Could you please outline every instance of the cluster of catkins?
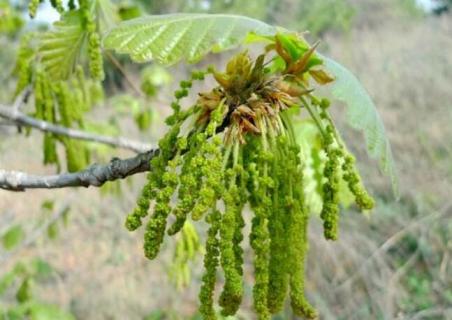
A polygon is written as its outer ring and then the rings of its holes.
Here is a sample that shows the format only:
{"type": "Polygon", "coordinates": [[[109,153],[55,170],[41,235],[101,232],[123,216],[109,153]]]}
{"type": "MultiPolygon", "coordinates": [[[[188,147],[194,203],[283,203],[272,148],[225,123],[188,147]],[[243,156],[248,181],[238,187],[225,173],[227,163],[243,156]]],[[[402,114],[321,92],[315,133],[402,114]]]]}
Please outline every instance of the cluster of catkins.
{"type": "Polygon", "coordinates": [[[225,72],[218,72],[212,69],[205,73],[195,72],[189,81],[182,81],[180,90],[175,92],[176,101],[172,105],[174,112],[167,120],[170,130],[159,143],[159,153],[151,161],[151,169],[136,208],[126,219],[126,227],[132,231],[141,226],[148,213],[153,212],[145,225],[144,250],[146,257],[153,259],[157,256],[166,232],[169,236],[177,234],[187,221],[204,219],[209,226],[205,247],[204,265],[205,269],[199,294],[200,312],[205,319],[216,319],[214,300],[218,269],[223,270],[224,282],[218,301],[222,315],[234,315],[240,306],[243,296],[244,279],[243,274],[244,254],[242,244],[248,204],[252,214],[249,241],[254,253],[254,272],[253,303],[258,319],[268,319],[283,308],[287,295],[295,315],[313,319],[317,313],[304,296],[304,264],[307,248],[307,229],[309,213],[305,205],[300,147],[296,143],[289,109],[296,105],[308,107],[312,115],[317,114],[316,120],[323,135],[327,160],[325,165],[323,190],[324,208],[322,212],[325,228],[325,236],[329,239],[336,239],[338,219],[338,186],[340,175],[347,181],[360,206],[368,210],[372,205],[372,201],[363,188],[350,156],[346,152],[327,113],[327,102],[314,97],[308,87],[310,78],[321,84],[332,80],[316,61],[314,50],[298,37],[279,35],[267,48],[267,52],[253,61],[246,52],[236,55],[228,64],[225,72]],[[203,80],[206,73],[211,73],[219,85],[206,93],[200,93],[195,105],[184,111],[178,101],[189,94],[193,80],[203,80]],[[269,62],[264,61],[272,49],[278,54],[269,62]],[[288,43],[297,45],[297,51],[289,52],[288,43]]]}
{"type": "MultiPolygon", "coordinates": [[[[92,78],[98,80],[103,80],[104,78],[103,60],[101,48],[101,41],[98,23],[96,20],[96,1],[82,0],[78,0],[78,9],[74,0],[70,0],[68,3],[68,11],[80,17],[79,21],[80,23],[81,29],[85,31],[87,35],[87,45],[89,70],[92,78]]],[[[37,9],[42,0],[30,0],[28,8],[30,17],[32,18],[36,17],[37,9]]],[[[57,10],[60,15],[64,16],[65,12],[66,12],[62,0],[51,0],[50,2],[53,8],[57,10]]],[[[50,45],[45,43],[44,42],[43,46],[50,45]]],[[[62,67],[60,66],[49,66],[54,67],[62,67]]]]}
{"type": "MultiPolygon", "coordinates": [[[[28,5],[29,14],[31,18],[34,18],[36,15],[39,4],[43,1],[41,0],[31,0],[28,5]]],[[[52,7],[57,10],[60,14],[64,12],[63,1],[61,0],[51,0],[50,2],[52,7]]]]}
{"type": "MultiPolygon", "coordinates": [[[[77,9],[73,0],[69,2],[68,7],[79,19],[80,26],[86,31],[88,40],[87,48],[88,52],[89,75],[85,74],[82,63],[76,63],[68,74],[60,73],[60,69],[71,68],[67,66],[55,65],[52,53],[49,61],[44,53],[54,50],[54,46],[58,46],[59,42],[52,38],[52,29],[41,38],[37,37],[33,32],[22,38],[15,69],[18,79],[15,95],[20,95],[27,87],[33,89],[35,104],[35,116],[39,119],[66,127],[73,127],[84,128],[83,115],[96,103],[103,99],[103,90],[100,83],[104,76],[99,32],[98,32],[93,11],[94,2],[83,0],[78,0],[79,9],[77,9]]],[[[57,151],[57,142],[61,143],[64,147],[67,161],[67,170],[71,172],[81,170],[89,164],[89,150],[82,142],[45,132],[43,147],[45,164],[55,164],[60,169],[60,163],[57,151]]],[[[40,0],[29,2],[30,16],[34,17],[40,0]]],[[[52,6],[56,8],[63,15],[64,9],[61,1],[51,1],[52,6]]]]}
{"type": "MultiPolygon", "coordinates": [[[[33,88],[35,104],[35,117],[51,123],[55,123],[69,128],[75,126],[84,128],[83,113],[89,110],[91,106],[103,96],[102,91],[97,82],[86,79],[83,70],[79,67],[76,71],[74,76],[65,81],[52,82],[44,71],[40,68],[35,70],[33,84],[33,88]]],[[[57,142],[60,142],[64,147],[66,155],[67,166],[68,172],[77,171],[87,166],[89,162],[89,152],[82,142],[49,133],[44,133],[44,164],[55,164],[60,168],[60,163],[57,151],[57,142]]]]}

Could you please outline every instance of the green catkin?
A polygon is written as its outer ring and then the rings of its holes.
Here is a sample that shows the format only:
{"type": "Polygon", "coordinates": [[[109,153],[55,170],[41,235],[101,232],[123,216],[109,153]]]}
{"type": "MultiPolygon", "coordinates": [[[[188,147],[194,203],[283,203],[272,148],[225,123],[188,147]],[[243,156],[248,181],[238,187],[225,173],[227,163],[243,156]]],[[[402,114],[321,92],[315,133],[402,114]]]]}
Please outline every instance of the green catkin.
{"type": "MultiPolygon", "coordinates": [[[[80,110],[81,102],[81,90],[77,87],[77,83],[73,83],[72,78],[66,82],[59,82],[53,86],[53,91],[55,94],[57,100],[58,112],[60,118],[59,123],[66,127],[72,127],[74,123],[77,123],[79,127],[83,128],[82,113],[80,110]],[[68,88],[71,86],[72,90],[68,88]]],[[[89,151],[82,142],[71,139],[62,136],[59,140],[64,144],[66,156],[68,172],[78,171],[87,166],[90,156],[89,151]]]]}
{"type": "MultiPolygon", "coordinates": [[[[306,95],[315,111],[310,113],[324,138],[323,147],[328,158],[322,176],[316,176],[317,181],[327,180],[322,187],[324,205],[321,214],[324,224],[324,232],[327,239],[337,239],[339,177],[341,172],[361,208],[371,207],[370,198],[364,190],[351,158],[346,156],[326,112],[330,102],[314,98],[307,89],[310,76],[305,73],[315,61],[308,61],[312,50],[293,62],[293,57],[277,46],[276,51],[286,61],[286,71],[265,69],[265,55],[261,55],[254,63],[244,52],[229,61],[224,74],[209,67],[208,72],[194,71],[189,79],[180,82],[171,105],[174,113],[164,121],[171,128],[159,143],[160,150],[151,162],[152,170],[138,200],[137,207],[127,218],[126,227],[131,230],[138,228],[148,213],[151,201],[155,201],[152,215],[146,226],[144,246],[145,254],[149,259],[155,258],[163,241],[169,214],[174,222],[166,232],[172,236],[182,230],[189,216],[195,221],[204,217],[209,226],[204,261],[205,270],[199,294],[199,310],[203,318],[209,320],[217,319],[214,304],[217,268],[220,264],[224,275],[224,284],[219,300],[222,316],[236,315],[244,292],[243,275],[244,253],[241,246],[245,224],[244,208],[248,202],[253,213],[249,241],[254,253],[254,271],[253,304],[258,320],[267,320],[283,309],[287,296],[295,315],[310,319],[317,317],[317,313],[305,298],[305,261],[308,245],[307,230],[309,214],[305,201],[303,182],[303,165],[292,124],[293,113],[286,110],[300,101],[309,110],[309,106],[302,96],[306,95]],[[199,94],[196,104],[184,111],[179,101],[189,95],[194,80],[203,80],[207,73],[212,73],[219,85],[208,92],[199,94]],[[216,205],[223,205],[225,210],[218,210],[216,205]]],[[[195,250],[191,243],[185,241],[183,246],[176,246],[175,263],[179,263],[178,280],[188,281],[190,271],[184,262],[195,250]]],[[[324,79],[317,78],[320,82],[329,82],[326,74],[324,79]]],[[[315,152],[312,146],[303,152],[315,152]]],[[[293,46],[292,50],[298,50],[306,44],[302,43],[300,48],[293,46]]]]}
{"type": "Polygon", "coordinates": [[[172,282],[175,283],[176,287],[180,290],[188,285],[190,281],[190,274],[189,263],[196,258],[197,253],[201,252],[202,248],[199,241],[198,233],[192,223],[185,223],[180,236],[176,243],[172,263],[170,266],[168,273],[172,282]]]}
{"type": "MultiPolygon", "coordinates": [[[[255,279],[255,283],[253,289],[253,300],[254,308],[260,320],[269,319],[270,315],[267,304],[268,288],[268,254],[269,250],[267,225],[268,227],[268,221],[265,217],[267,214],[266,210],[263,205],[254,209],[255,216],[252,220],[252,229],[250,237],[251,247],[253,248],[255,255],[254,261],[255,279]]],[[[265,204],[269,204],[266,200],[265,204]]]]}
{"type": "Polygon", "coordinates": [[[68,3],[68,7],[71,11],[72,10],[76,9],[75,0],[69,0],[68,3]]]}
{"type": "MultiPolygon", "coordinates": [[[[250,238],[250,244],[254,251],[254,256],[255,283],[253,289],[253,304],[259,320],[263,320],[270,319],[270,313],[268,309],[269,260],[270,248],[268,222],[272,203],[269,193],[274,185],[272,180],[268,173],[268,165],[271,161],[273,156],[268,150],[266,132],[262,131],[262,145],[259,151],[258,164],[258,175],[257,179],[258,185],[257,193],[254,198],[250,202],[255,215],[252,219],[252,224],[250,238]]],[[[261,124],[259,129],[264,130],[264,126],[261,124]]]]}
{"type": "Polygon", "coordinates": [[[177,139],[180,129],[180,124],[179,124],[172,127],[167,133],[164,138],[161,139],[159,143],[160,150],[157,156],[152,159],[150,164],[153,169],[147,176],[147,182],[143,188],[141,193],[137,201],[137,206],[132,213],[127,216],[125,223],[126,228],[131,231],[135,230],[142,225],[142,219],[147,216],[151,200],[156,198],[157,190],[163,187],[163,182],[162,178],[165,172],[166,167],[174,149],[173,146],[177,145],[177,139]]]}
{"type": "Polygon", "coordinates": [[[290,245],[287,231],[290,224],[289,220],[290,216],[287,211],[285,198],[290,192],[288,184],[286,183],[287,173],[286,169],[278,165],[279,161],[286,161],[283,149],[286,142],[284,137],[278,137],[278,160],[274,164],[272,168],[276,176],[275,191],[273,195],[273,209],[271,215],[271,224],[269,224],[270,240],[269,280],[268,301],[268,307],[270,312],[274,314],[282,310],[284,304],[284,300],[288,291],[289,281],[289,274],[290,270],[287,269],[288,249],[290,245]]]}
{"type": "Polygon", "coordinates": [[[165,233],[167,218],[171,211],[170,201],[179,181],[178,176],[176,171],[177,167],[180,163],[180,154],[173,160],[169,161],[168,166],[170,170],[164,173],[162,179],[163,188],[158,191],[155,198],[156,202],[155,205],[154,212],[146,227],[144,238],[144,246],[145,254],[148,259],[154,259],[158,253],[165,233]]]}
{"type": "MultiPolygon", "coordinates": [[[[345,147],[340,141],[335,141],[340,145],[336,152],[343,161],[342,166],[342,177],[347,183],[349,189],[355,198],[355,202],[360,210],[371,210],[374,206],[374,200],[365,189],[355,166],[355,158],[350,154],[348,152],[345,147]]],[[[331,142],[334,136],[336,140],[340,140],[338,133],[335,131],[334,124],[332,119],[326,110],[331,105],[327,99],[321,99],[319,102],[318,99],[313,97],[314,99],[314,103],[319,106],[321,111],[320,114],[321,118],[329,123],[327,127],[329,138],[328,138],[331,142]]]]}
{"type": "Polygon", "coordinates": [[[89,70],[92,77],[97,80],[104,80],[103,61],[101,46],[101,41],[99,33],[92,13],[89,7],[90,4],[89,1],[84,1],[80,3],[85,23],[85,28],[88,34],[88,58],[89,70]]]}
{"type": "Polygon", "coordinates": [[[219,264],[220,246],[220,242],[217,236],[219,232],[221,224],[221,214],[218,210],[214,209],[207,215],[206,220],[210,225],[208,232],[206,243],[206,252],[204,258],[204,263],[205,271],[202,279],[202,283],[199,295],[200,305],[199,310],[202,315],[204,320],[215,320],[217,319],[215,310],[213,305],[214,303],[214,294],[216,279],[216,270],[219,264]]]}
{"type": "Polygon", "coordinates": [[[355,197],[355,201],[358,207],[362,210],[371,210],[374,206],[374,201],[370,195],[368,194],[363,185],[355,167],[355,160],[353,156],[347,153],[344,157],[344,162],[342,166],[344,180],[348,183],[348,186],[350,190],[355,197]]]}
{"type": "MultiPolygon", "coordinates": [[[[221,194],[223,189],[222,153],[222,141],[220,137],[215,135],[217,124],[221,123],[223,116],[223,105],[219,105],[216,110],[212,113],[210,122],[206,129],[205,133],[202,137],[200,151],[204,158],[203,163],[198,169],[203,177],[203,181],[201,184],[198,201],[192,209],[192,216],[193,220],[199,220],[208,209],[212,207],[221,194]],[[208,142],[207,137],[212,137],[208,142]]],[[[198,183],[200,178],[199,176],[198,183]]]]}
{"type": "Polygon", "coordinates": [[[64,12],[64,8],[63,5],[62,0],[52,0],[50,1],[52,6],[52,7],[56,9],[58,12],[58,13],[62,14],[64,12]]]}
{"type": "Polygon", "coordinates": [[[29,15],[32,19],[33,18],[36,16],[37,9],[40,3],[40,0],[31,0],[29,3],[28,7],[29,15]]]}
{"type": "Polygon", "coordinates": [[[152,172],[148,174],[147,181],[138,198],[136,208],[127,217],[125,223],[126,228],[131,231],[135,230],[142,225],[142,219],[148,215],[151,200],[155,199],[157,190],[162,187],[162,177],[165,172],[166,165],[174,152],[174,145],[180,151],[184,151],[188,146],[194,144],[185,156],[184,155],[182,174],[180,178],[181,186],[179,189],[179,195],[181,199],[174,211],[176,218],[176,222],[167,230],[170,235],[176,234],[183,226],[187,215],[191,210],[195,202],[197,197],[189,193],[197,192],[201,175],[197,173],[197,167],[202,165],[204,160],[201,156],[197,155],[195,145],[199,148],[207,139],[204,133],[195,134],[192,139],[178,138],[182,122],[194,112],[195,108],[191,108],[184,113],[180,112],[180,107],[179,100],[172,103],[173,114],[164,121],[172,126],[168,133],[159,141],[159,154],[151,160],[152,172]]]}
{"type": "Polygon", "coordinates": [[[19,94],[30,84],[32,76],[32,68],[31,61],[35,53],[30,43],[34,36],[34,33],[29,33],[21,38],[17,56],[18,56],[15,68],[18,80],[16,85],[15,96],[19,94]]]}
{"type": "Polygon", "coordinates": [[[232,185],[224,194],[225,210],[222,219],[220,231],[221,264],[225,277],[225,282],[224,287],[219,299],[219,304],[222,308],[222,315],[234,315],[241,303],[243,292],[241,276],[237,269],[235,260],[236,254],[233,246],[234,242],[233,241],[236,228],[236,212],[237,208],[236,203],[236,198],[239,197],[238,192],[238,188],[236,185],[232,185]]]}
{"type": "Polygon", "coordinates": [[[307,221],[306,214],[300,207],[300,205],[294,205],[289,231],[290,235],[292,249],[290,255],[292,256],[290,265],[292,270],[290,278],[290,289],[291,305],[293,310],[296,315],[304,317],[308,319],[313,319],[317,317],[317,311],[309,304],[304,295],[304,268],[306,249],[306,244],[307,240],[306,236],[307,230],[307,221]]]}
{"type": "MultiPolygon", "coordinates": [[[[221,265],[224,272],[225,280],[224,287],[219,299],[219,304],[222,308],[222,315],[234,315],[239,307],[242,299],[243,291],[241,272],[237,267],[237,263],[236,259],[238,252],[236,248],[234,248],[236,232],[241,222],[236,220],[239,208],[236,202],[240,201],[239,187],[236,182],[239,177],[240,170],[238,165],[239,157],[239,144],[237,141],[234,146],[232,168],[227,169],[226,174],[226,181],[230,181],[228,189],[224,191],[223,196],[225,207],[220,232],[221,265]]],[[[220,162],[220,172],[222,165],[220,162]]]]}
{"type": "Polygon", "coordinates": [[[289,256],[288,267],[290,271],[290,291],[291,305],[293,310],[296,315],[304,317],[308,319],[313,319],[317,317],[317,312],[309,303],[305,298],[304,287],[304,267],[307,248],[307,235],[308,215],[304,203],[302,172],[300,166],[299,147],[293,144],[289,149],[289,155],[288,168],[289,176],[287,177],[292,189],[291,196],[287,197],[286,201],[290,214],[290,220],[288,229],[289,237],[289,256]]]}
{"type": "Polygon", "coordinates": [[[204,166],[200,168],[204,179],[202,186],[199,192],[199,199],[192,211],[192,217],[195,221],[200,219],[203,215],[216,201],[222,191],[223,172],[222,169],[221,139],[216,136],[211,141],[204,144],[201,152],[203,152],[205,157],[204,166]]]}
{"type": "Polygon", "coordinates": [[[324,148],[327,155],[327,159],[324,170],[324,174],[326,181],[323,186],[323,207],[320,216],[323,219],[324,233],[325,238],[329,240],[337,240],[338,236],[339,205],[339,198],[338,194],[339,184],[339,174],[341,150],[334,146],[333,130],[331,126],[327,126],[326,137],[324,143],[325,144],[324,148]]]}
{"type": "MultiPolygon", "coordinates": [[[[204,155],[205,160],[204,162],[204,166],[200,168],[204,179],[199,194],[199,199],[192,211],[192,218],[195,220],[199,220],[203,215],[216,201],[222,192],[223,186],[222,155],[221,148],[222,142],[220,136],[214,136],[211,141],[207,142],[202,146],[201,151],[204,155]]],[[[214,125],[207,129],[207,135],[211,135],[215,133],[216,126],[214,125]]]]}
{"type": "Polygon", "coordinates": [[[103,80],[104,78],[103,64],[103,60],[101,48],[101,42],[99,33],[97,31],[89,32],[88,39],[88,49],[89,63],[90,73],[93,78],[99,80],[103,80]]]}
{"type": "MultiPolygon", "coordinates": [[[[48,80],[43,72],[39,71],[37,75],[37,79],[35,88],[35,92],[40,91],[40,93],[36,96],[36,100],[37,116],[47,122],[54,123],[55,121],[55,115],[54,104],[51,90],[51,86],[48,80]]],[[[59,165],[59,163],[56,146],[56,139],[53,134],[49,133],[45,133],[44,138],[43,146],[44,152],[44,164],[55,164],[59,165]]]]}
{"type": "Polygon", "coordinates": [[[243,229],[245,226],[245,221],[242,214],[243,209],[247,201],[247,193],[246,186],[248,175],[246,171],[244,170],[243,165],[237,165],[236,169],[238,177],[237,187],[238,185],[237,193],[234,198],[235,200],[235,226],[233,238],[233,242],[234,258],[237,271],[240,276],[244,275],[243,274],[243,262],[244,264],[243,254],[244,252],[241,246],[241,242],[242,242],[244,238],[243,233],[243,229]]]}
{"type": "MultiPolygon", "coordinates": [[[[201,155],[197,154],[195,147],[191,147],[189,153],[184,156],[184,163],[181,170],[181,177],[180,175],[181,185],[178,192],[179,201],[176,207],[173,211],[173,215],[176,217],[176,221],[172,224],[168,230],[168,235],[173,235],[179,232],[184,225],[187,218],[188,213],[192,211],[197,199],[202,178],[199,168],[204,166],[205,160],[201,155]]],[[[197,138],[192,140],[198,140],[197,138]]]]}

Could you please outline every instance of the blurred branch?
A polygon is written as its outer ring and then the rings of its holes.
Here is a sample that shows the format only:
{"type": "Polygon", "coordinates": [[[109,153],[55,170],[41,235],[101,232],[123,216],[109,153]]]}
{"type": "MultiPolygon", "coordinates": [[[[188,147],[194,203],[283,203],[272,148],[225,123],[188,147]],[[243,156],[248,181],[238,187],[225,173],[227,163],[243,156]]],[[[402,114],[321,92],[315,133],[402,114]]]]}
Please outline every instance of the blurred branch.
{"type": "Polygon", "coordinates": [[[17,247],[15,249],[0,256],[0,264],[13,256],[23,249],[33,244],[50,226],[64,215],[69,209],[69,205],[64,205],[61,209],[57,211],[43,224],[37,228],[17,247]]]}
{"type": "Polygon", "coordinates": [[[410,320],[431,319],[435,317],[440,317],[444,316],[445,317],[441,319],[448,319],[448,318],[452,313],[452,308],[446,308],[436,307],[417,312],[414,316],[410,317],[409,320],[410,320]]]}
{"type": "Polygon", "coordinates": [[[143,95],[142,91],[138,88],[129,76],[124,68],[120,63],[110,52],[106,51],[106,55],[107,57],[118,70],[124,78],[133,91],[135,91],[138,96],[142,97],[143,95]]]}
{"type": "Polygon", "coordinates": [[[10,171],[0,170],[0,189],[12,191],[24,191],[27,189],[34,189],[39,188],[46,189],[50,189],[70,187],[86,187],[93,186],[97,187],[101,186],[106,182],[125,178],[134,174],[151,170],[150,164],[150,160],[159,153],[159,149],[153,149],[131,158],[125,159],[113,158],[107,165],[94,164],[81,171],[70,173],[66,173],[55,175],[42,176],[29,174],[24,172],[16,171],[10,171]]]}
{"type": "Polygon", "coordinates": [[[144,152],[153,148],[151,145],[136,141],[131,140],[121,137],[114,137],[99,135],[57,125],[28,116],[17,109],[19,108],[12,108],[0,105],[0,117],[20,125],[31,127],[46,132],[50,132],[59,135],[61,135],[76,139],[100,143],[120,148],[127,149],[137,152],[144,152]]]}

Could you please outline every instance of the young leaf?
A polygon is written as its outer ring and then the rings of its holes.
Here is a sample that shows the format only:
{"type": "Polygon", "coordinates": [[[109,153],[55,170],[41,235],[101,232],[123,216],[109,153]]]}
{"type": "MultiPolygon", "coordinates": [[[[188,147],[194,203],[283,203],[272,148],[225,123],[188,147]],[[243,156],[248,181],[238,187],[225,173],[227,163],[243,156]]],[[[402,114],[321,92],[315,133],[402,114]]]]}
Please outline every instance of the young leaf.
{"type": "Polygon", "coordinates": [[[38,279],[45,279],[51,276],[51,274],[55,271],[51,265],[46,261],[40,258],[34,258],[28,265],[30,269],[30,272],[32,276],[38,279]]]}
{"type": "Polygon", "coordinates": [[[12,249],[16,246],[22,241],[24,237],[24,233],[23,229],[21,225],[15,225],[6,231],[6,232],[2,237],[2,242],[3,246],[6,250],[10,250],[12,249]]]}
{"type": "Polygon", "coordinates": [[[350,126],[363,132],[365,137],[368,153],[374,158],[378,160],[382,171],[390,177],[394,193],[398,197],[399,193],[398,186],[398,179],[396,170],[389,141],[386,135],[384,125],[372,100],[358,79],[347,69],[335,61],[326,57],[321,56],[324,61],[326,68],[334,75],[336,79],[331,85],[333,97],[346,103],[347,109],[347,120],[350,126]]]}
{"type": "Polygon", "coordinates": [[[63,320],[75,320],[75,317],[71,313],[67,312],[56,305],[40,303],[39,302],[35,302],[30,305],[29,312],[30,320],[52,320],[56,319],[63,320]]]}
{"type": "Polygon", "coordinates": [[[50,76],[55,80],[66,80],[73,70],[81,49],[86,38],[86,32],[82,25],[83,20],[82,13],[78,10],[65,13],[60,20],[54,24],[54,29],[43,34],[39,51],[44,66],[50,76]]]}
{"type": "Polygon", "coordinates": [[[190,63],[196,62],[209,52],[218,52],[230,49],[241,44],[249,32],[266,35],[275,33],[275,28],[261,21],[242,16],[219,14],[168,14],[170,15],[147,16],[123,22],[109,32],[104,39],[104,46],[108,49],[113,49],[120,53],[129,54],[134,61],[141,62],[155,60],[162,64],[171,65],[181,60],[185,60],[190,63]]]}
{"type": "Polygon", "coordinates": [[[5,274],[3,274],[0,278],[0,296],[4,294],[7,289],[13,284],[16,277],[16,273],[12,271],[5,274]]]}
{"type": "Polygon", "coordinates": [[[22,282],[19,288],[16,293],[16,299],[19,303],[23,303],[27,301],[32,299],[32,288],[33,282],[31,278],[27,277],[22,282]]]}

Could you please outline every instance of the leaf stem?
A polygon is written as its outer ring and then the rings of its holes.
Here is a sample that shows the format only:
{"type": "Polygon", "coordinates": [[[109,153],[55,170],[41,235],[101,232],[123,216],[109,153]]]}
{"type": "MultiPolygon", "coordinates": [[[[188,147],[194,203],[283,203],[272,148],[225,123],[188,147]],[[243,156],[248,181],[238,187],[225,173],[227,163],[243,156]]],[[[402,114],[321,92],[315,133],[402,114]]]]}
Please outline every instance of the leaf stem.
{"type": "Polygon", "coordinates": [[[314,112],[310,107],[308,103],[301,97],[299,97],[300,100],[314,121],[320,132],[325,139],[326,135],[326,134],[322,125],[316,114],[314,112]]]}

